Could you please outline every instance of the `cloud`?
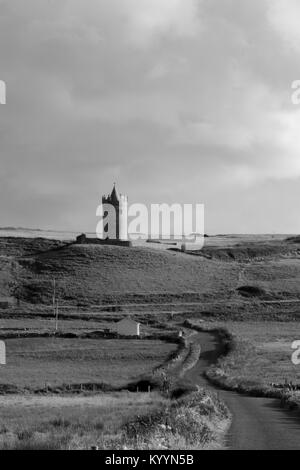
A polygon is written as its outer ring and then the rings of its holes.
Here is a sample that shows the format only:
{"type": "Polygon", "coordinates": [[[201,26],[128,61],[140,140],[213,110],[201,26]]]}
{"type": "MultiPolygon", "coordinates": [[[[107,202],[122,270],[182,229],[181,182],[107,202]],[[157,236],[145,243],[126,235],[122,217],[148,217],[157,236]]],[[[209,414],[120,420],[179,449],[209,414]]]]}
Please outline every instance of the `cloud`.
{"type": "Polygon", "coordinates": [[[270,22],[272,26],[281,36],[288,46],[292,48],[296,51],[300,51],[300,29],[299,25],[300,11],[300,5],[298,0],[268,0],[268,17],[270,22]]]}
{"type": "Polygon", "coordinates": [[[239,211],[244,187],[263,194],[263,185],[268,185],[275,198],[276,184],[291,185],[291,191],[295,192],[294,182],[300,177],[298,130],[300,125],[300,108],[291,105],[291,82],[299,76],[295,54],[297,43],[297,2],[273,0],[149,0],[26,0],[0,0],[0,36],[1,78],[7,83],[7,105],[0,108],[1,167],[0,176],[0,208],[6,224],[30,225],[46,224],[52,226],[67,220],[70,227],[93,227],[95,209],[103,191],[107,193],[109,181],[119,180],[122,191],[131,191],[131,197],[141,201],[145,199],[210,201],[216,227],[220,213],[216,203],[230,191],[239,211]],[[36,208],[34,212],[22,206],[24,199],[36,208]]]}
{"type": "Polygon", "coordinates": [[[127,2],[130,33],[130,37],[137,45],[145,45],[154,40],[159,36],[167,35],[183,37],[193,37],[199,32],[200,24],[199,11],[200,0],[130,0],[127,2]]]}

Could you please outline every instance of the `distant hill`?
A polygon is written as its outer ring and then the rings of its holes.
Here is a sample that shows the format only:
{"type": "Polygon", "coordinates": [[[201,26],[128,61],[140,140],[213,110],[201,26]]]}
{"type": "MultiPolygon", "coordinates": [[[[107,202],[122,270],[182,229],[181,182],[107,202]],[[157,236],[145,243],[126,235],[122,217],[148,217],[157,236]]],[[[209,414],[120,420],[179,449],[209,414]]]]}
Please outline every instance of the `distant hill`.
{"type": "Polygon", "coordinates": [[[0,231],[33,231],[38,232],[43,230],[35,228],[18,227],[8,226],[6,227],[0,227],[0,231]]]}

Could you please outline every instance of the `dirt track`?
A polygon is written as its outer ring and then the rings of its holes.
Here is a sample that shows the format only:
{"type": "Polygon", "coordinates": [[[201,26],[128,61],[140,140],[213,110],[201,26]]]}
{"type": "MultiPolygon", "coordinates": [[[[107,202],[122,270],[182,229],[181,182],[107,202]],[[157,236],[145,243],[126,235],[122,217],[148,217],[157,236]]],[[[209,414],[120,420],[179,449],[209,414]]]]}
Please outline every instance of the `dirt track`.
{"type": "Polygon", "coordinates": [[[193,340],[199,341],[201,345],[201,356],[196,366],[186,373],[185,377],[192,382],[215,390],[226,404],[232,413],[233,419],[231,427],[229,431],[226,444],[228,448],[236,450],[248,449],[255,450],[290,450],[295,449],[300,450],[300,415],[295,412],[286,411],[281,408],[278,400],[266,398],[260,398],[250,397],[232,392],[225,391],[215,388],[203,377],[203,373],[209,365],[215,362],[220,353],[220,346],[216,338],[213,334],[202,332],[193,337],[193,340]]]}

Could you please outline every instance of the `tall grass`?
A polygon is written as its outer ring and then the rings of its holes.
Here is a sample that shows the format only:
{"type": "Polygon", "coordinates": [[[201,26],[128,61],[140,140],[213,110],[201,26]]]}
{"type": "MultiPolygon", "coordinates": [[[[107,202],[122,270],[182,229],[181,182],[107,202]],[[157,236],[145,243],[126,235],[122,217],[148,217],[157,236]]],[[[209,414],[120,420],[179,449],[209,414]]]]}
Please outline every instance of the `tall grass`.
{"type": "Polygon", "coordinates": [[[230,418],[227,410],[214,394],[210,394],[203,390],[199,390],[185,398],[175,401],[163,399],[155,394],[152,406],[146,405],[141,413],[137,413],[136,407],[133,413],[128,412],[112,427],[108,426],[101,414],[95,413],[94,419],[87,419],[82,416],[78,417],[72,416],[62,416],[25,427],[16,427],[13,431],[7,428],[0,431],[0,449],[29,449],[33,450],[46,449],[88,449],[94,446],[104,449],[199,449],[222,446],[222,437],[229,424],[230,418]]]}

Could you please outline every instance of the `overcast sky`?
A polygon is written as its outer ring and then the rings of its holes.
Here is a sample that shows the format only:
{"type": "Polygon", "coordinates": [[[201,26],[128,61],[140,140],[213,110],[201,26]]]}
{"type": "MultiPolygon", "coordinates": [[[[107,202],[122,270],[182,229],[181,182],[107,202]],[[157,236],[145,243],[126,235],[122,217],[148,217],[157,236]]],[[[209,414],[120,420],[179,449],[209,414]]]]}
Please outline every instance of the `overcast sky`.
{"type": "Polygon", "coordinates": [[[128,194],[130,202],[204,203],[206,228],[209,233],[300,232],[300,106],[291,104],[291,83],[300,77],[300,0],[0,0],[0,78],[7,84],[7,105],[0,105],[0,226],[12,225],[72,230],[94,230],[97,222],[95,213],[102,194],[108,192],[115,180],[121,192],[128,194]]]}

